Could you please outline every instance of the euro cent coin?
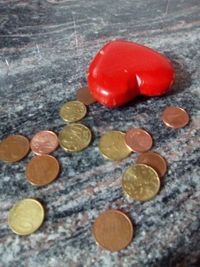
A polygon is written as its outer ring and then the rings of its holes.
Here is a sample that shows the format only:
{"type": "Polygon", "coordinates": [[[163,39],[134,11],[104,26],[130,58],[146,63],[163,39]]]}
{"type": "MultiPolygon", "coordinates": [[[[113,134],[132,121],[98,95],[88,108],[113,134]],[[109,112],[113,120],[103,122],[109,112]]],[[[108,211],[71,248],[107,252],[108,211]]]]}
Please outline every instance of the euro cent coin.
{"type": "Polygon", "coordinates": [[[152,146],[153,142],[151,135],[146,131],[140,128],[131,128],[126,132],[125,139],[126,143],[133,151],[138,152],[144,152],[150,150],[152,146]]]}
{"type": "Polygon", "coordinates": [[[144,164],[150,166],[158,173],[159,177],[163,177],[166,174],[167,170],[167,164],[165,159],[159,154],[155,152],[149,151],[150,152],[141,153],[137,159],[136,163],[140,164],[144,164]]]}
{"type": "Polygon", "coordinates": [[[0,160],[11,163],[16,162],[24,158],[28,153],[30,149],[30,147],[29,140],[25,137],[21,135],[12,135],[10,136],[9,136],[0,142],[0,160]]]}
{"type": "Polygon", "coordinates": [[[77,152],[82,150],[86,148],[90,144],[92,137],[92,135],[90,129],[86,126],[80,123],[72,123],[62,129],[59,133],[59,139],[60,145],[65,151],[70,152],[77,152]]]}
{"type": "Polygon", "coordinates": [[[97,243],[98,244],[105,249],[106,249],[112,252],[119,251],[124,248],[127,247],[132,240],[133,236],[133,226],[131,221],[127,215],[122,212],[118,210],[112,209],[110,209],[100,214],[98,218],[95,221],[93,225],[92,231],[95,239],[97,243]]]}
{"type": "Polygon", "coordinates": [[[44,209],[40,202],[34,199],[28,198],[22,200],[18,202],[13,206],[9,212],[8,221],[9,226],[13,232],[19,235],[29,235],[36,231],[41,225],[43,223],[44,217],[44,209]]]}
{"type": "Polygon", "coordinates": [[[58,139],[57,135],[53,132],[52,131],[44,130],[45,131],[41,131],[35,134],[31,140],[30,144],[31,148],[31,149],[36,155],[49,154],[53,152],[58,146],[58,139]]]}
{"type": "Polygon", "coordinates": [[[77,91],[77,100],[78,100],[86,105],[89,105],[95,103],[96,101],[91,94],[88,87],[81,87],[83,88],[79,88],[77,91]]]}
{"type": "Polygon", "coordinates": [[[39,186],[43,186],[48,184],[55,180],[57,178],[60,169],[59,164],[56,158],[52,156],[48,155],[39,155],[41,156],[36,156],[31,159],[26,168],[26,176],[29,182],[34,185],[39,186]]]}
{"type": "Polygon", "coordinates": [[[66,103],[61,107],[61,108],[59,113],[61,118],[66,122],[74,122],[79,121],[83,118],[84,118],[87,112],[86,106],[81,102],[79,101],[70,101],[66,103]]]}
{"type": "Polygon", "coordinates": [[[131,150],[127,145],[125,141],[125,135],[123,132],[117,131],[109,131],[102,135],[99,142],[99,149],[101,153],[105,158],[116,161],[119,161],[127,157],[128,157],[131,152],[131,150]]]}
{"type": "Polygon", "coordinates": [[[175,128],[176,129],[184,127],[189,123],[189,116],[187,112],[183,108],[172,106],[168,107],[167,107],[162,114],[162,116],[161,116],[164,123],[167,127],[175,128]]]}
{"type": "Polygon", "coordinates": [[[149,200],[153,198],[158,194],[160,187],[160,180],[158,175],[156,171],[151,167],[147,165],[141,164],[136,164],[128,167],[128,168],[124,173],[122,179],[122,187],[124,192],[132,199],[140,201],[145,201],[149,200]]]}

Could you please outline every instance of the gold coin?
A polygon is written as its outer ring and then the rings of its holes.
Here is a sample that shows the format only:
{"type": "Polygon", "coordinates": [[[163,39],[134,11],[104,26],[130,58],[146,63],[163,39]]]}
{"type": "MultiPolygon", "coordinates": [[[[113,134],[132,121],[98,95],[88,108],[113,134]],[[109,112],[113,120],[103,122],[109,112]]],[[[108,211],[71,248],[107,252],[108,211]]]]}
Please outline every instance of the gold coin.
{"type": "Polygon", "coordinates": [[[122,182],[122,186],[124,193],[134,200],[145,201],[149,200],[156,196],[156,195],[159,191],[160,187],[160,180],[158,175],[156,171],[151,167],[144,164],[135,164],[137,165],[132,165],[128,167],[128,168],[123,175],[122,182]]]}
{"type": "Polygon", "coordinates": [[[117,131],[110,131],[106,133],[100,138],[99,147],[99,149],[103,156],[108,159],[117,161],[121,160],[125,158],[131,153],[131,149],[126,145],[125,139],[125,135],[123,132],[117,131]]]}
{"type": "Polygon", "coordinates": [[[84,125],[80,123],[74,123],[65,127],[60,131],[59,135],[59,139],[60,145],[65,151],[74,152],[80,151],[87,147],[90,143],[92,138],[92,135],[90,129],[84,125]]]}
{"type": "Polygon", "coordinates": [[[86,107],[82,102],[78,101],[71,101],[66,103],[61,107],[60,112],[60,114],[59,112],[61,118],[66,122],[75,122],[81,120],[86,115],[87,111],[86,107]]]}
{"type": "Polygon", "coordinates": [[[28,235],[34,232],[40,227],[43,222],[44,218],[44,209],[40,202],[34,199],[28,198],[20,201],[13,206],[9,212],[8,221],[9,226],[13,232],[19,235],[28,235]]]}
{"type": "Polygon", "coordinates": [[[28,153],[30,149],[30,147],[29,140],[25,137],[21,135],[13,135],[9,136],[0,142],[0,160],[2,160],[8,162],[16,162],[24,158],[28,153]]]}

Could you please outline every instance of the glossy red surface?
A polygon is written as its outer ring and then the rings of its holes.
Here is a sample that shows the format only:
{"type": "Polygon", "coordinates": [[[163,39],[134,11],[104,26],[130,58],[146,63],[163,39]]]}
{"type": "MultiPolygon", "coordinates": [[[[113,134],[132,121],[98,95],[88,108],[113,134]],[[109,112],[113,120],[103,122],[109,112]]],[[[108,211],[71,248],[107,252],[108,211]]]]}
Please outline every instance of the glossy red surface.
{"type": "Polygon", "coordinates": [[[165,94],[170,88],[173,83],[175,74],[171,61],[163,55],[149,48],[132,42],[121,40],[116,40],[108,43],[102,48],[93,59],[88,70],[88,85],[93,96],[97,101],[108,107],[116,107],[124,104],[135,98],[137,95],[142,94],[148,96],[157,96],[165,94]]]}

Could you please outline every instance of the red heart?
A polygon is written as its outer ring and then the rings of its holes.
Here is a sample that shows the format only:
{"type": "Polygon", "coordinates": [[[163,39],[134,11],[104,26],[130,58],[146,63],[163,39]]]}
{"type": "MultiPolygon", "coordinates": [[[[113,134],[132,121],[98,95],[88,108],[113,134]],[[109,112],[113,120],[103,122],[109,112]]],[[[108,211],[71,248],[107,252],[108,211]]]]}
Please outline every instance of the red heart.
{"type": "Polygon", "coordinates": [[[92,94],[97,101],[109,107],[116,107],[124,104],[131,100],[138,95],[141,94],[149,96],[158,96],[167,92],[173,83],[175,74],[171,62],[163,55],[149,48],[132,42],[121,40],[116,40],[108,43],[99,51],[90,64],[88,72],[88,85],[92,94]]]}

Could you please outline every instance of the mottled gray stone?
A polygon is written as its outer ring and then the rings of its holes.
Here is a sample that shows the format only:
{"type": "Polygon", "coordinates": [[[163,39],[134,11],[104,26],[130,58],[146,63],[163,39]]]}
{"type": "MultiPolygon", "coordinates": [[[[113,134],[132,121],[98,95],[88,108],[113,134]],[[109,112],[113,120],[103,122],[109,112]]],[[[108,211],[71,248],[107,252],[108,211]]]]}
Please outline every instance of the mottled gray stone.
{"type": "Polygon", "coordinates": [[[155,267],[188,267],[200,266],[200,214],[199,210],[200,196],[200,148],[199,144],[200,122],[200,67],[200,4],[199,0],[150,0],[84,0],[34,0],[30,1],[16,0],[0,0],[0,135],[1,139],[10,134],[21,133],[31,138],[37,131],[44,129],[52,129],[57,132],[64,126],[58,115],[58,109],[66,100],[74,99],[77,88],[85,84],[87,67],[92,57],[101,46],[109,40],[115,38],[122,38],[145,44],[164,53],[173,61],[177,76],[173,91],[166,96],[158,98],[141,98],[123,108],[111,110],[98,104],[91,105],[88,115],[83,121],[92,128],[95,139],[91,146],[83,152],[75,154],[67,154],[59,148],[54,154],[62,164],[62,171],[58,180],[46,187],[36,188],[27,183],[24,173],[25,167],[32,155],[19,163],[11,165],[0,162],[0,267],[82,267],[110,267],[114,266],[155,267]],[[167,159],[169,170],[163,181],[161,192],[154,200],[145,203],[129,202],[123,197],[120,184],[122,171],[137,158],[136,153],[121,162],[115,163],[104,160],[100,154],[97,147],[99,138],[103,132],[112,129],[126,130],[130,127],[144,127],[152,133],[154,140],[154,150],[158,151],[167,159]],[[136,229],[134,240],[128,248],[118,253],[110,253],[97,247],[91,235],[91,225],[100,212],[110,207],[118,208],[128,213],[134,222],[136,229]],[[46,208],[46,219],[40,230],[28,237],[19,237],[11,232],[7,224],[8,211],[15,202],[26,197],[34,197],[40,199],[46,208]],[[189,126],[179,130],[165,128],[160,119],[161,111],[168,105],[177,105],[187,109],[191,118],[189,126]]]}

